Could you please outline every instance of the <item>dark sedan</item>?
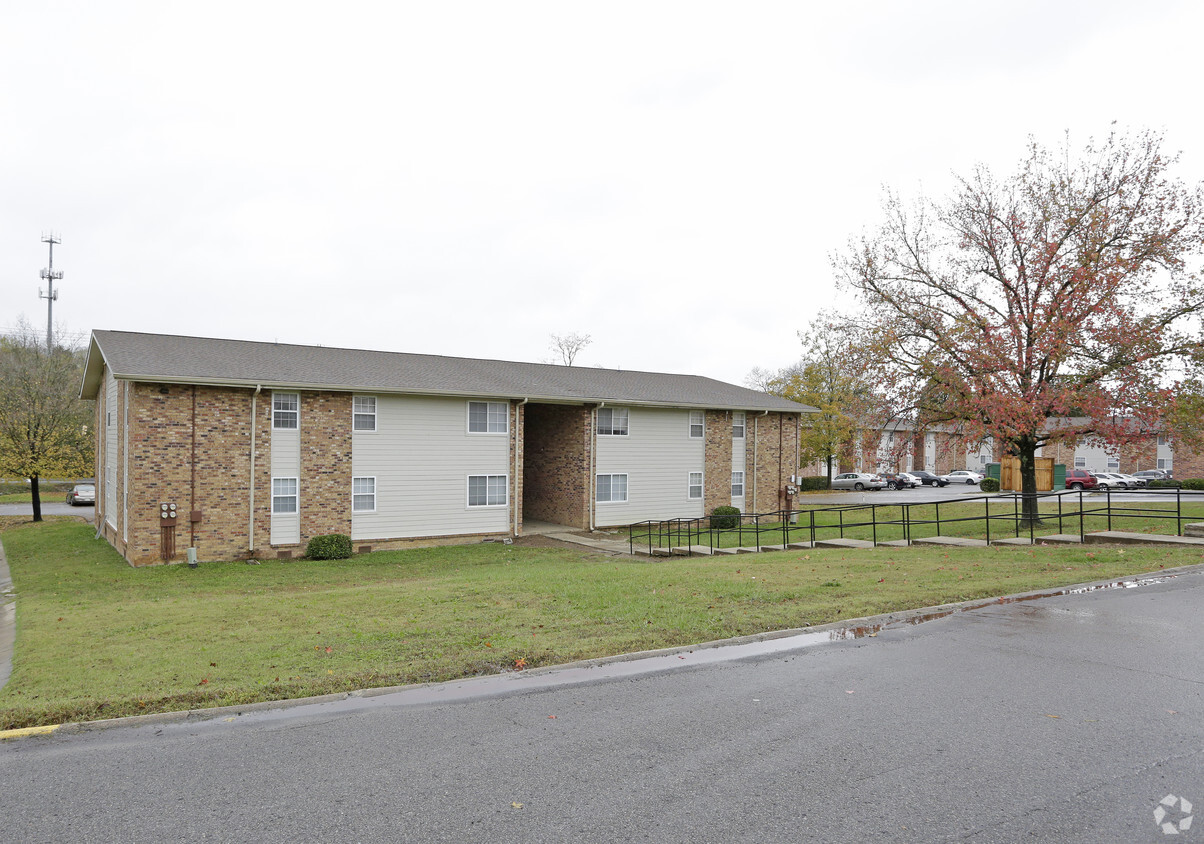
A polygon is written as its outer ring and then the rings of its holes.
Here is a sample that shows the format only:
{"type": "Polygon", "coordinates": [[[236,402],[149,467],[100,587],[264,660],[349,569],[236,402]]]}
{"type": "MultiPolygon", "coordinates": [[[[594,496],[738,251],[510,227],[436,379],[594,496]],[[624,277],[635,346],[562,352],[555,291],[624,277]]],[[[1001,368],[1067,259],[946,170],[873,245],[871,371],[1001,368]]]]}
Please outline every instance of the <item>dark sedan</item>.
{"type": "Polygon", "coordinates": [[[908,473],[920,480],[921,484],[926,486],[943,487],[948,485],[948,481],[930,472],[924,471],[913,471],[908,473]]]}

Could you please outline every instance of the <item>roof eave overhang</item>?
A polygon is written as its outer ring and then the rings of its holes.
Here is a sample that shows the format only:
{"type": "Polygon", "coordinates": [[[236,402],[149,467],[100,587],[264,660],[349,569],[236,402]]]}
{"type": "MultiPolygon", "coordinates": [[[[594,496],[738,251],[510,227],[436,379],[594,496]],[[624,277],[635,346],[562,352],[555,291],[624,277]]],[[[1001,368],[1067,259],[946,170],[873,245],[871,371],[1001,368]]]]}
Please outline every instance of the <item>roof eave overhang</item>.
{"type": "MultiPolygon", "coordinates": [[[[768,408],[761,406],[669,401],[655,401],[587,396],[568,397],[543,395],[535,393],[512,394],[462,390],[417,389],[402,389],[369,385],[346,385],[306,382],[208,378],[203,379],[174,376],[113,372],[114,378],[131,382],[250,389],[324,391],[336,392],[436,396],[460,398],[480,397],[525,400],[539,403],[567,405],[607,405],[653,407],[681,407],[694,409],[792,413],[818,412],[806,406],[768,408]]],[[[90,395],[82,395],[88,390],[90,382],[90,370],[86,369],[81,398],[96,398],[103,369],[98,365],[90,395]]]]}

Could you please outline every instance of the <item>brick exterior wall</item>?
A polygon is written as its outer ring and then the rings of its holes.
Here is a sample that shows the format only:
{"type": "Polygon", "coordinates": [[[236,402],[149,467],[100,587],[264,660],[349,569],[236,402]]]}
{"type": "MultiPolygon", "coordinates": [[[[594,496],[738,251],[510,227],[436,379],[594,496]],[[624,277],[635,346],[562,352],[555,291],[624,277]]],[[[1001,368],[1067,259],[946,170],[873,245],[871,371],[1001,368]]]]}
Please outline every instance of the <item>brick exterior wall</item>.
{"type": "Polygon", "coordinates": [[[530,403],[525,406],[521,463],[523,479],[522,501],[525,518],[535,521],[543,521],[585,529],[589,527],[590,490],[589,482],[592,472],[592,409],[587,407],[530,403]]]}
{"type": "Polygon", "coordinates": [[[311,537],[327,534],[351,534],[352,446],[352,397],[350,393],[300,392],[300,443],[301,465],[299,484],[303,492],[300,498],[300,541],[298,553],[304,553],[304,548],[311,537]]]}
{"type": "Polygon", "coordinates": [[[775,412],[764,415],[748,413],[746,428],[747,433],[746,460],[746,513],[766,513],[797,505],[797,500],[787,502],[785,488],[791,475],[800,474],[799,459],[800,414],[775,412]]]}
{"type": "Polygon", "coordinates": [[[709,515],[719,506],[731,506],[732,445],[732,415],[730,411],[719,411],[707,410],[704,416],[704,514],[709,515]]]}

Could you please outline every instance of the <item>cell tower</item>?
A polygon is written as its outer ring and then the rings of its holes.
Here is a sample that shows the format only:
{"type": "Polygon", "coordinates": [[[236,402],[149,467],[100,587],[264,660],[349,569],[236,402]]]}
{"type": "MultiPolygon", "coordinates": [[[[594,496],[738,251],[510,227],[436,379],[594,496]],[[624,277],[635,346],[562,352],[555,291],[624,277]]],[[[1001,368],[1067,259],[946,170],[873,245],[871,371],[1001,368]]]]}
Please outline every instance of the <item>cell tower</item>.
{"type": "Polygon", "coordinates": [[[40,277],[47,281],[47,289],[45,293],[39,287],[39,297],[47,299],[48,305],[47,337],[46,341],[48,353],[53,350],[53,303],[58,297],[58,292],[54,290],[54,281],[63,278],[63,271],[53,269],[53,246],[61,243],[61,239],[51,232],[42,234],[41,241],[48,244],[49,252],[49,267],[41,270],[40,277]]]}

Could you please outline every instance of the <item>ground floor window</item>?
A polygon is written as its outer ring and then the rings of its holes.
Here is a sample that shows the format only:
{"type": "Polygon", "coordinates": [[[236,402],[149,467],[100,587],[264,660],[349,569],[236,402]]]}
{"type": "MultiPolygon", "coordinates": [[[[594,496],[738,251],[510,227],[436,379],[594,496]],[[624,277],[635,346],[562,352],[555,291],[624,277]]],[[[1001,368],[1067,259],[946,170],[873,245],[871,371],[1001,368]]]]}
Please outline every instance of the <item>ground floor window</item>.
{"type": "Polygon", "coordinates": [[[272,514],[298,513],[298,478],[272,478],[272,514]]]}
{"type": "Polygon", "coordinates": [[[376,509],[375,492],[376,477],[353,477],[353,512],[374,512],[376,509]]]}
{"type": "Polygon", "coordinates": [[[690,472],[688,479],[688,499],[695,500],[703,498],[703,472],[690,472]]]}
{"type": "Polygon", "coordinates": [[[596,478],[596,499],[597,503],[626,502],[628,499],[628,474],[598,474],[596,478]]]}
{"type": "Polygon", "coordinates": [[[468,477],[468,506],[472,507],[495,506],[504,506],[507,502],[507,475],[477,475],[468,477]]]}
{"type": "Polygon", "coordinates": [[[740,497],[744,495],[744,472],[740,471],[733,471],[732,476],[731,485],[732,489],[731,493],[733,497],[740,497]]]}

